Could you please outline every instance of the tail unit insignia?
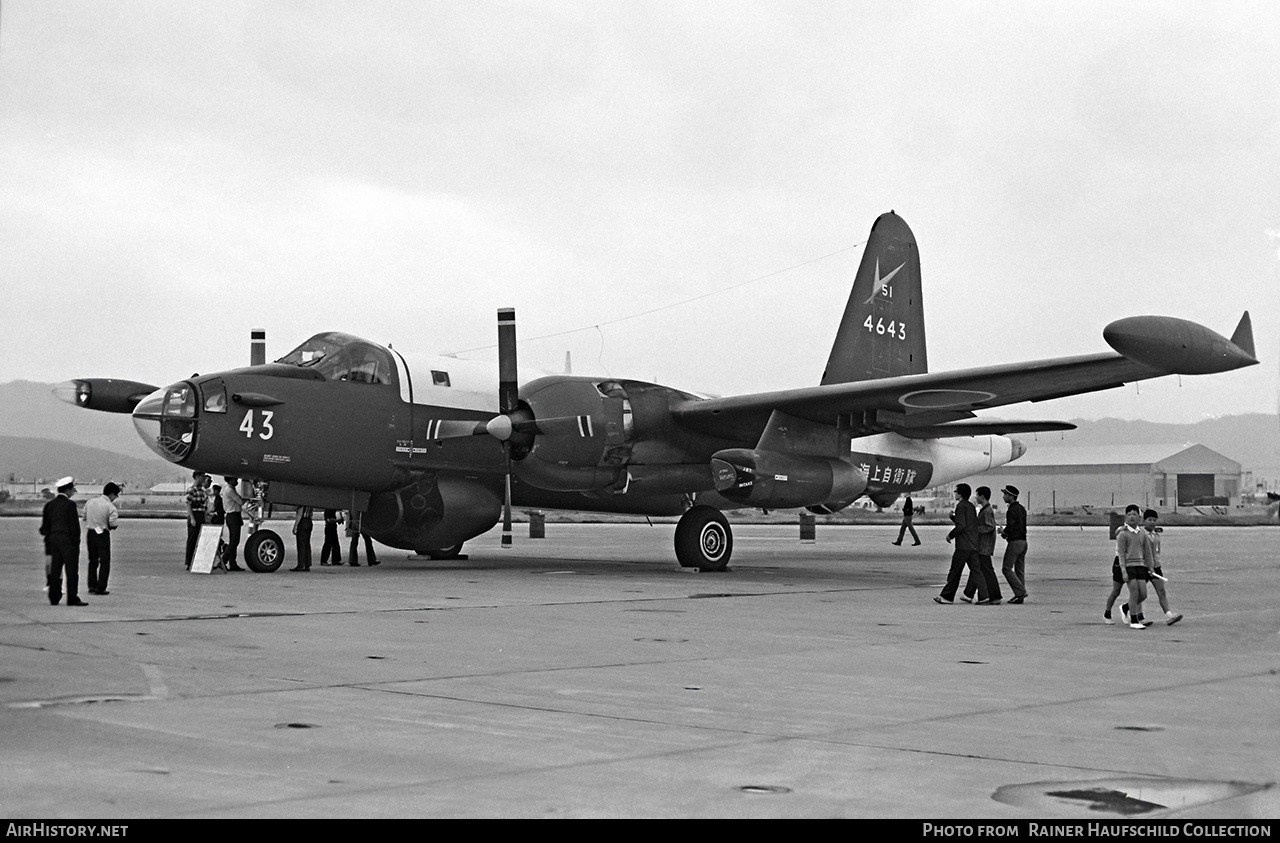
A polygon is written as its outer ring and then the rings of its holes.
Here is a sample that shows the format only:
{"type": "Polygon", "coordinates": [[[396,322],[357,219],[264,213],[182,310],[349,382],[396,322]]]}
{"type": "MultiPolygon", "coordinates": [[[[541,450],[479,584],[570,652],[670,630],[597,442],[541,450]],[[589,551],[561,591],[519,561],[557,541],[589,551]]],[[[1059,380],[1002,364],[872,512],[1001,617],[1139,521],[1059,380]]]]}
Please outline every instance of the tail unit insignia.
{"type": "Polygon", "coordinates": [[[892,211],[880,216],[873,226],[821,383],[836,384],[927,372],[927,364],[919,256],[914,236],[905,222],[892,211]]]}

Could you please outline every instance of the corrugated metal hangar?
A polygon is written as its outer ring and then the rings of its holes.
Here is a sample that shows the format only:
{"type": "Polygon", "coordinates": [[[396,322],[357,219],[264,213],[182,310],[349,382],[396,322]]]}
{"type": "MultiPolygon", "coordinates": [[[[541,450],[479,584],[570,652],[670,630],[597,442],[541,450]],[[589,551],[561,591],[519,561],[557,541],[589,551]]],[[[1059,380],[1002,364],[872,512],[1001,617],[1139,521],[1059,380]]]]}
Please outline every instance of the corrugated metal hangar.
{"type": "Polygon", "coordinates": [[[1240,505],[1241,464],[1200,444],[1166,444],[1086,447],[1032,445],[1020,460],[969,479],[970,485],[989,485],[995,491],[1010,483],[1021,490],[1020,500],[1031,512],[1086,506],[1123,506],[1132,503],[1155,508],[1198,505],[1240,505]]]}

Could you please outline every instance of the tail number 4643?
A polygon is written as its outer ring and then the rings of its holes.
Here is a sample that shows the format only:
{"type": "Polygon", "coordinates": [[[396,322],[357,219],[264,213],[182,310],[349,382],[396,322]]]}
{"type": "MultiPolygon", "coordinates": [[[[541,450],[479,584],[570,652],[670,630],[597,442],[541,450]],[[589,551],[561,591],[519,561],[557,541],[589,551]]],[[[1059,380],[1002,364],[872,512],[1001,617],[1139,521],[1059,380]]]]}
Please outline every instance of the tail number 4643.
{"type": "MultiPolygon", "coordinates": [[[[271,423],[274,412],[263,410],[262,415],[261,429],[258,433],[260,439],[267,440],[271,439],[274,434],[274,429],[271,423]]],[[[245,433],[246,438],[250,438],[254,434],[256,429],[254,423],[254,410],[248,410],[238,429],[245,433]]]]}
{"type": "Polygon", "coordinates": [[[897,321],[890,321],[886,323],[882,317],[873,323],[872,315],[868,315],[863,325],[865,329],[878,335],[887,335],[895,338],[899,340],[905,340],[906,336],[906,329],[905,322],[897,321]]]}

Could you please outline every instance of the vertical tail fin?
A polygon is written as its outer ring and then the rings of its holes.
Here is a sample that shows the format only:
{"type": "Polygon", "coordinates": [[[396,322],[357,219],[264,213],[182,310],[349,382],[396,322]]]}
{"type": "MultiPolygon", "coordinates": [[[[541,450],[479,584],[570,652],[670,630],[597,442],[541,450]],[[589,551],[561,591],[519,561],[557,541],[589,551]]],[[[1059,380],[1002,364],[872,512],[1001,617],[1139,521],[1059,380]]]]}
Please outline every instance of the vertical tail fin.
{"type": "Polygon", "coordinates": [[[821,383],[826,384],[843,383],[927,372],[927,364],[919,255],[914,235],[902,219],[891,211],[877,218],[873,226],[821,383]]]}

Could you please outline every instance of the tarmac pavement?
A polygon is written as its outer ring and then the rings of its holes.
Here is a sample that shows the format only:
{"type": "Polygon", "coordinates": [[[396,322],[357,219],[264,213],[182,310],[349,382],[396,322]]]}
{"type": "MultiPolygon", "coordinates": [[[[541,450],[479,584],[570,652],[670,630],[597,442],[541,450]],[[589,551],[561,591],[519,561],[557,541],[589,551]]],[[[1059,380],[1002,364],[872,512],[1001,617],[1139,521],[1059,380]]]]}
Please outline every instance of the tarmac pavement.
{"type": "MultiPolygon", "coordinates": [[[[321,568],[318,532],[311,573],[194,575],[183,569],[184,522],[124,520],[115,535],[109,596],[86,594],[87,560],[81,555],[81,609],[47,604],[37,518],[0,518],[0,815],[9,818],[608,817],[799,817],[1256,819],[1280,817],[1280,578],[1278,528],[1171,528],[1164,533],[1164,562],[1173,604],[1186,620],[1139,631],[1101,621],[1113,551],[1104,528],[1031,527],[1026,605],[935,605],[951,554],[941,527],[921,527],[923,547],[892,547],[897,527],[818,527],[817,544],[801,544],[796,526],[738,525],[730,573],[679,572],[671,545],[674,525],[548,525],[544,541],[517,536],[515,549],[500,550],[497,531],[468,543],[469,560],[411,562],[404,552],[382,547],[378,568],[321,568]]],[[[1153,593],[1146,615],[1161,619],[1153,593]]]]}

